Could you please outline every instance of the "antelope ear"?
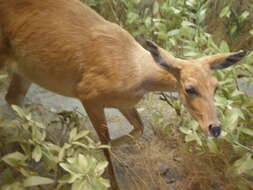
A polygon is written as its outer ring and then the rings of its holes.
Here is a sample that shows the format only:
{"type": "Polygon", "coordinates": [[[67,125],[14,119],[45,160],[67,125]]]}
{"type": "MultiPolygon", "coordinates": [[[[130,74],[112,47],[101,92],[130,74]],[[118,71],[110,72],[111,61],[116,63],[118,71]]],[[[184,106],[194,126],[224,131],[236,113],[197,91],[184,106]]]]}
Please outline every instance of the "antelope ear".
{"type": "Polygon", "coordinates": [[[211,69],[216,70],[224,69],[233,65],[237,63],[242,60],[245,55],[246,55],[246,51],[240,51],[238,52],[232,53],[220,54],[209,56],[202,58],[204,62],[208,64],[209,65],[211,69]]]}
{"type": "Polygon", "coordinates": [[[166,56],[162,55],[164,50],[163,50],[157,46],[154,42],[147,40],[146,43],[147,49],[151,54],[155,62],[159,64],[161,67],[175,76],[178,77],[178,76],[180,72],[180,68],[173,63],[172,64],[173,60],[171,55],[170,58],[171,59],[164,57],[166,56]]]}

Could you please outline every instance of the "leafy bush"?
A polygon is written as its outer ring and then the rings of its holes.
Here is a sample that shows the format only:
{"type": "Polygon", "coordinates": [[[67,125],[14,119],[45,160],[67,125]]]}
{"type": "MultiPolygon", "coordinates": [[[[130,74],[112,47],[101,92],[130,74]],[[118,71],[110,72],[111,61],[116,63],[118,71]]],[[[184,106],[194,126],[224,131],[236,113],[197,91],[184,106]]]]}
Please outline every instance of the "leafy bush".
{"type": "Polygon", "coordinates": [[[3,190],[12,189],[24,189],[28,187],[36,186],[51,185],[51,189],[65,189],[70,186],[72,190],[91,189],[106,190],[109,186],[109,182],[102,177],[106,167],[107,163],[99,153],[102,148],[110,148],[94,142],[89,136],[89,131],[80,129],[80,121],[78,115],[72,112],[65,112],[55,115],[54,120],[48,122],[48,124],[40,120],[41,118],[32,113],[33,107],[22,109],[16,106],[12,106],[18,116],[16,120],[2,122],[0,126],[1,142],[0,147],[2,159],[1,158],[0,167],[2,171],[0,175],[0,184],[3,190]]]}

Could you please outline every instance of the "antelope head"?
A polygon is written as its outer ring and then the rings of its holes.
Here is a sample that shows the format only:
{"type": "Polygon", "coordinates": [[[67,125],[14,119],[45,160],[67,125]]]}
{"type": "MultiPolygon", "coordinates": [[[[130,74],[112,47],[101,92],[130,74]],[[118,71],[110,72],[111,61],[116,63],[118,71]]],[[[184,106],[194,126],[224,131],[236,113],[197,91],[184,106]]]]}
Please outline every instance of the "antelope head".
{"type": "Polygon", "coordinates": [[[219,54],[208,56],[199,59],[193,60],[184,60],[176,58],[171,55],[166,51],[155,44],[153,42],[147,41],[147,47],[156,63],[160,65],[164,70],[173,75],[177,82],[177,90],[179,93],[182,102],[188,109],[192,115],[198,122],[205,133],[214,137],[220,136],[221,132],[221,125],[218,119],[216,108],[214,102],[214,96],[216,91],[218,87],[218,82],[216,78],[212,75],[212,70],[224,69],[228,67],[233,65],[241,60],[246,54],[246,53],[242,51],[233,53],[229,53],[219,54]]]}

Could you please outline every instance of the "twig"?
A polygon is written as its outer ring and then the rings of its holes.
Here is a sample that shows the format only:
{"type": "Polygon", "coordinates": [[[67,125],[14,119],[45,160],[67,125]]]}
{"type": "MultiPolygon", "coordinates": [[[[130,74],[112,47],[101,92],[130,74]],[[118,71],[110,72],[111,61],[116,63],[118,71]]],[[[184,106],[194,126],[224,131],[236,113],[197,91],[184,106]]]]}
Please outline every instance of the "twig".
{"type": "Polygon", "coordinates": [[[242,144],[237,141],[233,141],[233,144],[237,145],[244,149],[248,152],[252,153],[253,155],[253,150],[246,146],[242,144]]]}
{"type": "Polygon", "coordinates": [[[172,103],[170,101],[167,96],[163,93],[161,93],[162,99],[160,99],[164,101],[171,106],[176,112],[177,115],[180,116],[181,116],[181,114],[180,109],[176,109],[172,103]]]}
{"type": "Polygon", "coordinates": [[[233,140],[233,138],[232,134],[229,133],[230,132],[224,131],[228,133],[228,137],[231,141],[232,143],[233,144],[239,146],[244,149],[248,152],[252,153],[253,155],[253,150],[246,146],[235,140],[233,140]]]}

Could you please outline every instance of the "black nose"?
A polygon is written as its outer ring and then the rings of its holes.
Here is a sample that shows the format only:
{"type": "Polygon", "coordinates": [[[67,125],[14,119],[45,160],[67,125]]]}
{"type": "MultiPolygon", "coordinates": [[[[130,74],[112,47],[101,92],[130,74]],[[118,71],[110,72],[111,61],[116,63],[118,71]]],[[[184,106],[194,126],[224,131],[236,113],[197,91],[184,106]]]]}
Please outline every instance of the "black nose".
{"type": "Polygon", "coordinates": [[[211,124],[213,125],[209,125],[209,130],[210,134],[214,137],[216,137],[220,136],[221,132],[221,126],[218,124],[211,124]]]}

